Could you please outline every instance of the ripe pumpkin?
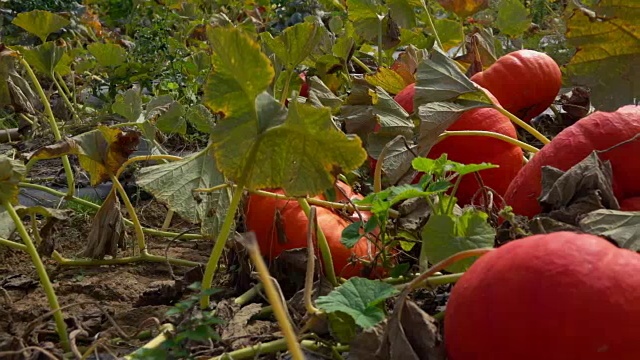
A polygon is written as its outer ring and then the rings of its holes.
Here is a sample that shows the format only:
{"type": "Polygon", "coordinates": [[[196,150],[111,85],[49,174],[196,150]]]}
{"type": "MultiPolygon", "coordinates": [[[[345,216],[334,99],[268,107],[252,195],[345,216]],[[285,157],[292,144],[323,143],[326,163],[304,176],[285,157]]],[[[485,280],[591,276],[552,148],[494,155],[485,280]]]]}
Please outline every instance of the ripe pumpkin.
{"type": "MultiPolygon", "coordinates": [[[[640,133],[640,106],[628,105],[620,108],[614,112],[596,112],[580,120],[563,130],[548,144],[543,147],[522,169],[512,182],[507,190],[504,199],[512,207],[515,213],[525,216],[532,217],[542,211],[537,200],[541,192],[541,167],[546,166],[552,166],[561,170],[566,171],[584,159],[594,150],[604,150],[624,141],[629,140],[640,133]]],[[[613,192],[620,203],[626,199],[640,196],[640,139],[598,155],[603,159],[611,162],[613,173],[613,192]]]]}
{"type": "MultiPolygon", "coordinates": [[[[275,199],[257,195],[251,195],[245,207],[245,222],[247,230],[255,233],[261,252],[266,258],[275,258],[286,250],[307,247],[307,234],[308,220],[305,213],[296,201],[275,199]],[[280,215],[281,228],[277,226],[276,217],[276,210],[280,215]]],[[[322,228],[330,248],[336,274],[345,278],[359,276],[364,266],[360,263],[351,264],[350,260],[352,256],[369,261],[374,260],[375,248],[364,236],[351,250],[340,242],[343,230],[351,223],[331,210],[317,206],[317,215],[318,225],[322,228]]],[[[336,186],[344,189],[350,199],[362,199],[361,195],[355,193],[346,183],[338,182],[336,186]]],[[[345,197],[336,189],[337,202],[345,201],[345,197]]],[[[365,220],[371,216],[369,212],[360,212],[365,220]]],[[[280,195],[284,193],[281,189],[269,190],[280,195]]],[[[350,218],[354,221],[359,221],[359,217],[355,214],[350,218]]],[[[315,197],[324,200],[324,195],[315,197]]],[[[315,252],[319,254],[317,247],[315,252]]]]}
{"type": "Polygon", "coordinates": [[[479,258],[460,279],[453,289],[446,309],[445,322],[445,346],[450,360],[557,360],[629,360],[638,358],[637,339],[640,321],[640,255],[632,251],[619,248],[597,236],[567,232],[558,232],[532,236],[511,242],[479,258]]]}
{"type": "Polygon", "coordinates": [[[477,73],[471,77],[472,81],[490,91],[499,101],[504,108],[526,122],[538,115],[550,106],[559,92],[562,82],[562,74],[556,62],[545,53],[525,49],[512,52],[502,57],[484,71],[477,73]]]}
{"type": "MultiPolygon", "coordinates": [[[[523,153],[521,148],[498,139],[491,138],[484,136],[453,136],[444,139],[435,145],[429,152],[427,157],[434,159],[439,157],[446,152],[450,160],[466,164],[488,162],[499,166],[499,168],[483,170],[479,173],[485,186],[490,187],[502,196],[507,189],[511,181],[523,166],[523,153]]],[[[509,119],[493,108],[480,108],[470,110],[461,115],[447,130],[453,131],[474,130],[496,132],[517,139],[516,129],[509,119]]],[[[465,205],[471,203],[472,197],[480,187],[474,175],[470,174],[464,176],[456,193],[459,205],[465,205]]],[[[415,84],[411,84],[396,95],[395,100],[408,112],[413,112],[415,84]]],[[[418,177],[414,182],[420,181],[418,177]]]]}

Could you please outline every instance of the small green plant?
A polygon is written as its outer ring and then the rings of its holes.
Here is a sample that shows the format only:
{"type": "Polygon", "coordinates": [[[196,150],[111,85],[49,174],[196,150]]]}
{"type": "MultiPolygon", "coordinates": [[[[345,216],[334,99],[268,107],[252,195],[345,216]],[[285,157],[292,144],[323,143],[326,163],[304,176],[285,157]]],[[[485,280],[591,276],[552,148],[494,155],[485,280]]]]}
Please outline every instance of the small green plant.
{"type": "Polygon", "coordinates": [[[219,334],[214,330],[214,326],[224,323],[221,319],[217,317],[210,311],[199,311],[198,306],[199,302],[202,297],[208,297],[220,291],[220,289],[211,288],[205,290],[201,290],[200,283],[196,282],[188,286],[189,289],[197,292],[186,299],[176,304],[165,313],[169,317],[175,319],[174,323],[178,323],[175,333],[170,335],[168,339],[155,348],[142,348],[131,355],[130,359],[151,359],[155,360],[174,359],[194,359],[195,357],[191,354],[190,349],[194,343],[205,343],[210,340],[218,341],[220,338],[219,334]]]}

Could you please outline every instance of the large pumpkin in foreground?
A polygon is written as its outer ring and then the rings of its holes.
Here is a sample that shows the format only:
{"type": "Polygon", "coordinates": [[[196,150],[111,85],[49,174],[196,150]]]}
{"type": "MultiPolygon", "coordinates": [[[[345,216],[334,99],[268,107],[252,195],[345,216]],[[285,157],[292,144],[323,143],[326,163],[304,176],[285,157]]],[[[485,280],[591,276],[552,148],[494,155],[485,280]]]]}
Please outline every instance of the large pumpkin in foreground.
{"type": "Polygon", "coordinates": [[[449,360],[632,360],[640,358],[640,350],[637,345],[640,328],[640,255],[629,250],[620,249],[603,239],[592,235],[560,232],[533,236],[511,242],[479,258],[454,286],[446,309],[445,322],[445,343],[449,360]]]}
{"type": "Polygon", "coordinates": [[[512,206],[516,214],[532,217],[539,214],[542,210],[537,200],[541,192],[541,170],[543,166],[552,166],[561,170],[566,171],[584,159],[595,150],[605,150],[625,141],[630,142],[599,154],[602,159],[611,162],[613,173],[613,185],[614,193],[619,202],[623,204],[624,209],[631,210],[638,201],[625,200],[640,196],[640,138],[631,140],[640,133],[640,106],[628,105],[620,108],[614,112],[596,112],[580,120],[557,135],[550,143],[545,145],[522,169],[509,186],[504,197],[507,204],[512,206]]]}
{"type": "MultiPolygon", "coordinates": [[[[465,164],[488,162],[500,166],[498,168],[483,170],[478,173],[481,177],[484,185],[493,189],[501,196],[505,193],[511,181],[523,166],[523,153],[520,147],[508,143],[501,140],[484,136],[451,136],[437,143],[429,152],[427,157],[434,159],[446,153],[448,159],[465,164]]],[[[470,110],[461,115],[447,130],[454,131],[474,130],[479,131],[491,131],[517,139],[516,129],[509,119],[492,108],[479,108],[470,110]]],[[[480,187],[473,173],[464,176],[456,193],[460,205],[469,204],[480,187]]],[[[415,84],[411,84],[396,95],[395,99],[407,112],[412,113],[414,105],[415,84]]]]}
{"type": "Polygon", "coordinates": [[[562,75],[559,67],[553,59],[544,53],[532,50],[524,49],[509,53],[501,57],[497,61],[484,71],[477,73],[471,77],[472,81],[490,91],[505,109],[527,122],[541,113],[550,106],[558,94],[562,84],[562,75]]]}

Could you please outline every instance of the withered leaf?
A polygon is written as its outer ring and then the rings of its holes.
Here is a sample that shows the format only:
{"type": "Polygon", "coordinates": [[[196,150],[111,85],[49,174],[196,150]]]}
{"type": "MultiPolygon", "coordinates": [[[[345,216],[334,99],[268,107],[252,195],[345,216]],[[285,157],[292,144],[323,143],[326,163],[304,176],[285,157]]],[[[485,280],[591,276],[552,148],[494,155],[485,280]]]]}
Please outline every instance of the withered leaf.
{"type": "Polygon", "coordinates": [[[123,248],[124,242],[125,229],[121,211],[120,202],[116,194],[115,190],[112,190],[107,197],[95,216],[92,222],[87,244],[81,256],[96,259],[102,259],[107,255],[114,257],[117,255],[117,249],[119,245],[123,248]]]}

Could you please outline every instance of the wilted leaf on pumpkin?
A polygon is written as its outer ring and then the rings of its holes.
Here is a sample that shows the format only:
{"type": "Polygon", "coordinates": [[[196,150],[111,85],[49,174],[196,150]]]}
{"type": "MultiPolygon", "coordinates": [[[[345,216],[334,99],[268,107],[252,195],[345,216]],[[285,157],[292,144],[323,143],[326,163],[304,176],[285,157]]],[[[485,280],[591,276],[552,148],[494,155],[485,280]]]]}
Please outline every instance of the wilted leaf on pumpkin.
{"type": "Polygon", "coordinates": [[[0,202],[4,202],[6,201],[14,205],[18,204],[18,199],[19,189],[18,184],[26,177],[26,168],[22,161],[14,160],[4,155],[0,155],[0,202]]]}
{"type": "Polygon", "coordinates": [[[0,106],[13,105],[17,112],[25,112],[31,114],[35,114],[35,109],[40,107],[41,103],[38,97],[32,89],[30,85],[15,69],[15,60],[17,55],[14,51],[7,49],[4,45],[0,44],[0,106]]]}
{"type": "Polygon", "coordinates": [[[469,80],[456,64],[454,60],[450,59],[445,53],[438,49],[434,49],[430,58],[426,58],[419,64],[416,77],[415,98],[414,103],[419,106],[430,102],[445,101],[451,101],[462,95],[470,93],[479,92],[474,83],[469,80]]]}
{"type": "Polygon", "coordinates": [[[377,353],[379,360],[393,360],[397,359],[410,360],[442,360],[446,359],[442,338],[439,332],[436,320],[421,309],[413,301],[408,301],[404,299],[397,301],[392,315],[388,320],[386,330],[380,347],[377,353]]]}
{"type": "Polygon", "coordinates": [[[116,44],[108,43],[93,43],[87,46],[88,51],[95,57],[99,65],[106,67],[116,67],[121,65],[125,63],[126,57],[126,50],[122,47],[116,44]]]}
{"type": "Polygon", "coordinates": [[[616,242],[620,247],[635,251],[640,251],[640,212],[632,212],[616,210],[602,209],[593,211],[580,220],[579,225],[581,230],[595,235],[608,237],[616,242]]]}
{"type": "Polygon", "coordinates": [[[624,1],[603,0],[591,7],[598,19],[592,18],[593,14],[570,5],[566,36],[568,45],[577,47],[577,52],[566,67],[566,77],[571,85],[586,86],[591,89],[591,98],[593,106],[603,111],[613,111],[623,105],[633,103],[634,99],[640,98],[640,87],[638,83],[638,75],[640,71],[640,28],[637,24],[640,14],[640,3],[636,1],[624,1]]]}
{"type": "Polygon", "coordinates": [[[517,37],[521,35],[530,27],[531,21],[527,9],[520,0],[501,0],[498,6],[498,13],[495,24],[500,31],[506,35],[513,37],[517,37]]]}
{"type": "Polygon", "coordinates": [[[46,38],[52,33],[57,31],[70,24],[70,21],[59,15],[43,10],[34,10],[32,11],[19,13],[12,21],[13,24],[22,28],[30,33],[39,37],[43,43],[46,42],[46,38]]]}
{"type": "Polygon", "coordinates": [[[385,314],[382,305],[385,300],[397,294],[398,290],[390,284],[363,278],[355,277],[342,284],[327,295],[318,297],[316,301],[318,308],[328,313],[341,312],[349,315],[354,319],[356,324],[364,329],[372,327],[384,319],[385,314]]]}
{"type": "Polygon", "coordinates": [[[115,190],[113,188],[94,217],[87,240],[87,244],[82,254],[83,257],[94,259],[103,259],[105,255],[109,255],[115,258],[117,255],[118,246],[124,247],[124,242],[125,228],[121,211],[120,201],[115,190]]]}
{"type": "Polygon", "coordinates": [[[32,48],[21,47],[20,51],[24,56],[28,63],[35,69],[51,78],[56,67],[58,65],[64,54],[64,46],[57,46],[55,42],[48,42],[32,48]]]}
{"type": "Polygon", "coordinates": [[[396,94],[400,92],[407,85],[402,77],[396,72],[387,68],[381,67],[373,74],[369,74],[365,75],[365,80],[373,86],[379,87],[383,89],[387,92],[392,94],[396,94]]]}
{"type": "Polygon", "coordinates": [[[208,188],[218,185],[223,184],[225,180],[223,176],[218,170],[212,156],[210,149],[203,151],[188,156],[178,161],[141,168],[135,182],[146,191],[152,194],[160,202],[165,204],[172,210],[183,218],[195,224],[201,224],[203,234],[213,235],[218,232],[228,208],[231,196],[228,188],[209,193],[192,193],[195,188],[208,188]]]}
{"type": "Polygon", "coordinates": [[[96,129],[70,138],[64,139],[52,145],[43,147],[35,151],[30,157],[29,161],[56,158],[65,155],[77,155],[82,168],[89,173],[92,187],[110,179],[110,174],[115,174],[121,166],[137,148],[140,138],[140,133],[109,128],[105,126],[100,126],[96,129]]]}
{"type": "Polygon", "coordinates": [[[112,106],[112,110],[113,112],[122,116],[129,122],[134,122],[138,121],[142,113],[142,100],[138,92],[134,89],[129,89],[123,94],[117,94],[114,102],[112,106]]]}
{"type": "Polygon", "coordinates": [[[317,52],[319,43],[329,41],[329,35],[327,29],[323,24],[315,22],[303,22],[287,28],[278,36],[273,38],[269,32],[264,32],[260,35],[267,45],[288,70],[293,70],[309,56],[317,52]]]}
{"type": "Polygon", "coordinates": [[[456,61],[468,65],[467,75],[472,76],[476,73],[482,71],[497,61],[495,45],[493,41],[494,37],[488,30],[475,28],[472,33],[467,36],[467,40],[465,44],[466,53],[455,58],[456,61]]]}
{"type": "Polygon", "coordinates": [[[255,98],[269,87],[275,75],[272,63],[260,50],[260,45],[239,29],[231,28],[214,28],[209,33],[210,42],[214,52],[212,56],[213,67],[208,77],[204,90],[203,103],[209,107],[214,113],[221,112],[227,117],[235,118],[230,122],[242,122],[242,124],[233,124],[240,127],[254,126],[255,114],[255,98]]]}
{"type": "MultiPolygon", "coordinates": [[[[431,214],[422,232],[423,243],[430,263],[436,263],[445,259],[461,251],[483,248],[489,248],[493,247],[496,233],[492,226],[487,222],[488,216],[486,213],[473,209],[466,209],[461,216],[443,214],[431,214]]],[[[475,260],[474,258],[470,258],[454,263],[445,269],[450,272],[464,272],[472,265],[475,260]]]]}
{"type": "Polygon", "coordinates": [[[464,18],[474,14],[484,9],[488,8],[489,4],[489,0],[438,0],[438,3],[445,9],[454,13],[458,16],[464,18]]]}

